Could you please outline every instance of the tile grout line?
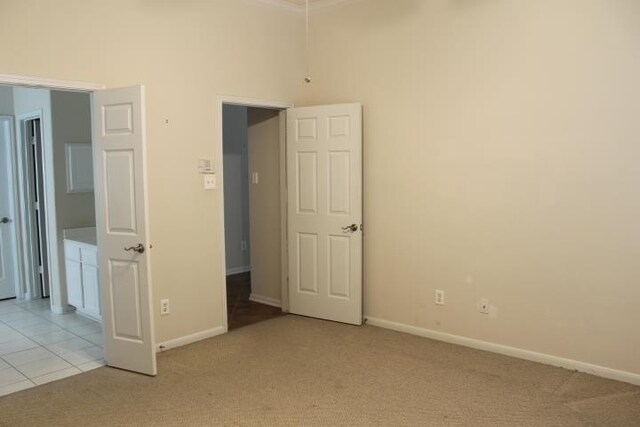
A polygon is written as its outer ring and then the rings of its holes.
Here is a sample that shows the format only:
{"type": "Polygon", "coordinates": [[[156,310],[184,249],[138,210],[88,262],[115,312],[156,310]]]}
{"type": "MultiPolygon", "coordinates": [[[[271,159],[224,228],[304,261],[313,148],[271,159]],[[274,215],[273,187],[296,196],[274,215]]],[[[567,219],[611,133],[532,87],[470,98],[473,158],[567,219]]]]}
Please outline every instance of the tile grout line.
{"type": "MultiPolygon", "coordinates": [[[[2,385],[5,386],[13,385],[26,380],[30,381],[35,386],[39,385],[32,380],[33,379],[52,374],[72,367],[79,371],[74,374],[79,374],[85,372],[77,365],[64,358],[61,354],[55,353],[44,345],[27,336],[16,327],[6,323],[0,319],[0,322],[19,334],[25,338],[38,346],[9,353],[1,355],[0,359],[25,378],[18,381],[2,385]],[[5,359],[4,356],[14,354],[23,351],[33,350],[37,348],[43,348],[52,355],[62,360],[71,366],[36,376],[30,378],[17,366],[5,359]]],[[[68,332],[76,337],[70,338],[47,344],[49,345],[73,339],[79,338],[91,344],[91,347],[97,347],[102,349],[104,348],[86,339],[82,336],[51,320],[14,302],[11,304],[21,310],[12,313],[27,313],[43,319],[46,323],[54,325],[58,327],[63,331],[68,332]]],[[[102,359],[88,360],[82,364],[98,362],[102,359]]],[[[99,323],[92,320],[86,326],[99,323]]],[[[38,335],[44,335],[48,332],[46,332],[38,335]]],[[[65,352],[66,353],[73,353],[73,351],[65,352]]],[[[11,312],[6,314],[12,314],[11,312]]],[[[85,325],[80,325],[80,327],[85,325]]]]}

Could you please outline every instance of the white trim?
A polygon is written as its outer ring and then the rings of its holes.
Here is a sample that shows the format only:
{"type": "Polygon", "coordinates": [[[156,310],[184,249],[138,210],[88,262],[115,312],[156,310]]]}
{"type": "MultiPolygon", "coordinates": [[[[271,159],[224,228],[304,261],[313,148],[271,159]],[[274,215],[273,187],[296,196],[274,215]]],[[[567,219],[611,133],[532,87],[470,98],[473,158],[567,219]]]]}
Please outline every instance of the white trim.
{"type": "Polygon", "coordinates": [[[11,74],[0,74],[0,84],[7,85],[13,85],[61,90],[90,91],[100,90],[105,88],[105,85],[76,81],[71,81],[52,79],[40,77],[27,76],[11,74]]]}
{"type": "Polygon", "coordinates": [[[287,184],[286,159],[286,126],[287,110],[282,110],[279,115],[279,147],[280,151],[279,155],[280,167],[280,202],[281,224],[281,308],[283,312],[289,312],[289,299],[288,276],[288,237],[287,220],[288,216],[287,205],[288,201],[287,184]]]}
{"type": "Polygon", "coordinates": [[[367,317],[367,324],[383,328],[468,347],[505,355],[531,361],[578,371],[602,377],[633,384],[640,385],[640,374],[618,370],[588,363],[537,352],[479,340],[418,327],[377,318],[367,317]]]}
{"type": "Polygon", "coordinates": [[[277,299],[269,297],[259,295],[252,293],[251,293],[248,300],[258,303],[280,308],[282,307],[281,301],[277,299]]]}
{"type": "Polygon", "coordinates": [[[249,272],[251,271],[251,267],[249,264],[248,266],[244,266],[232,268],[228,268],[226,271],[226,275],[228,276],[242,273],[249,272]]]}
{"type": "Polygon", "coordinates": [[[218,326],[218,327],[203,331],[159,343],[156,348],[156,352],[160,352],[179,347],[217,336],[227,332],[227,328],[224,326],[218,326]]]}
{"type": "Polygon", "coordinates": [[[220,293],[221,297],[220,302],[222,310],[222,321],[226,332],[228,328],[227,298],[226,283],[226,251],[224,238],[225,234],[224,195],[224,173],[223,150],[223,108],[224,104],[250,107],[280,109],[285,109],[293,107],[293,103],[289,102],[262,100],[247,98],[228,96],[218,96],[217,101],[217,119],[218,131],[217,140],[216,157],[218,160],[218,188],[217,195],[218,199],[220,228],[220,237],[219,241],[220,249],[220,269],[221,273],[220,284],[220,293]]]}

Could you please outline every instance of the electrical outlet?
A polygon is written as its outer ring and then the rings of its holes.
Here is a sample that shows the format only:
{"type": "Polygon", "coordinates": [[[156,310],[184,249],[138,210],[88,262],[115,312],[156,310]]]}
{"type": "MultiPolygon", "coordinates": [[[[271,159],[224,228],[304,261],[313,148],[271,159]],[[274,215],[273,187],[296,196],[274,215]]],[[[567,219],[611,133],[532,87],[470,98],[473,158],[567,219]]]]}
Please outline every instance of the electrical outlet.
{"type": "Polygon", "coordinates": [[[485,314],[489,314],[490,306],[490,304],[489,299],[483,298],[484,299],[480,299],[478,307],[480,313],[485,314]]]}
{"type": "Polygon", "coordinates": [[[438,305],[443,305],[445,304],[444,295],[444,291],[442,290],[435,290],[435,304],[438,305]]]}
{"type": "Polygon", "coordinates": [[[241,241],[241,249],[242,251],[246,251],[247,249],[247,245],[246,241],[241,241]]]}
{"type": "Polygon", "coordinates": [[[169,299],[162,299],[160,302],[160,314],[163,315],[168,315],[170,312],[169,303],[169,299]]]}

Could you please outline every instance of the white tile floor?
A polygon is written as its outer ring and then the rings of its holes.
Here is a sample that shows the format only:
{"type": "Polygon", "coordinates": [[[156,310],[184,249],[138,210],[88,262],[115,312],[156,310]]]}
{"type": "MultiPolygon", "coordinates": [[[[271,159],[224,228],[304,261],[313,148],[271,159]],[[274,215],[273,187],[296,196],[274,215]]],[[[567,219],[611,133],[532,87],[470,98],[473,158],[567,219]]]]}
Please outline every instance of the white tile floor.
{"type": "Polygon", "coordinates": [[[104,366],[102,346],[102,329],[100,324],[75,313],[61,315],[53,314],[50,310],[50,303],[48,299],[30,301],[14,300],[0,301],[0,396],[4,395],[104,366]]]}

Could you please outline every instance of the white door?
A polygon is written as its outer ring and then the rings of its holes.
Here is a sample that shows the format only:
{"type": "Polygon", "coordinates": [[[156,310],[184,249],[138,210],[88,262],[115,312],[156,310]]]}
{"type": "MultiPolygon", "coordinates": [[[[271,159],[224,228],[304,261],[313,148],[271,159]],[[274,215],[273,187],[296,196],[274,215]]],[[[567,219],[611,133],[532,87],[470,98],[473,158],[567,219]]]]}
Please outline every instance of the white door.
{"type": "Polygon", "coordinates": [[[148,214],[146,179],[146,157],[144,87],[140,86],[99,91],[93,93],[92,108],[94,171],[98,249],[105,359],[108,365],[150,375],[157,374],[154,346],[154,339],[149,251],[148,214]]]}
{"type": "Polygon", "coordinates": [[[287,109],[287,176],[288,210],[289,294],[290,312],[297,314],[359,325],[362,321],[362,110],[361,104],[345,104],[287,109]]]}
{"type": "Polygon", "coordinates": [[[13,172],[14,164],[12,157],[13,138],[12,117],[5,116],[0,118],[0,299],[16,297],[17,263],[16,215],[14,194],[15,184],[13,172]]]}

